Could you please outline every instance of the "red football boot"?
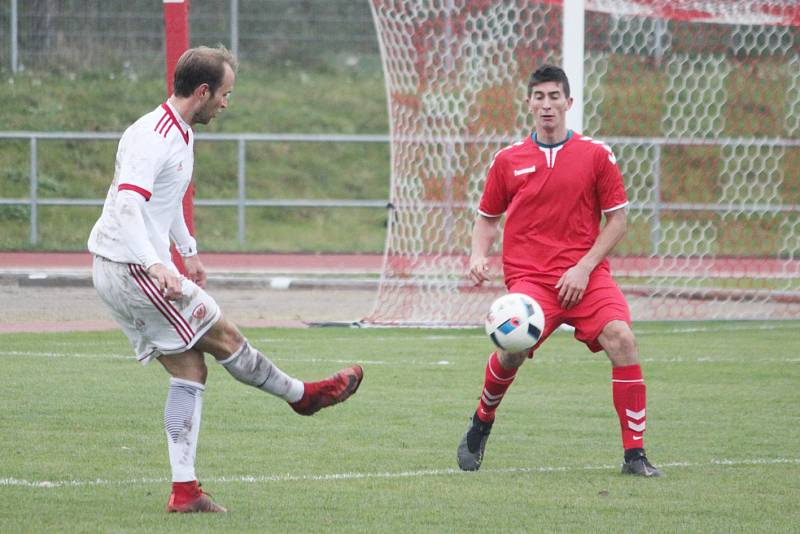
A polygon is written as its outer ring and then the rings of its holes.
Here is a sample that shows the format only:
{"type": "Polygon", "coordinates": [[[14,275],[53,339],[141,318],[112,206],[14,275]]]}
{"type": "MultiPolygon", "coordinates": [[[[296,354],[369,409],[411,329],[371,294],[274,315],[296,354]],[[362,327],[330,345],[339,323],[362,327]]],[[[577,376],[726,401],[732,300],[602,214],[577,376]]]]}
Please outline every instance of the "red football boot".
{"type": "Polygon", "coordinates": [[[304,394],[300,400],[289,404],[295,412],[301,415],[309,416],[324,408],[343,402],[356,392],[363,378],[363,370],[359,365],[354,366],[341,370],[328,378],[317,382],[304,383],[304,394]]]}
{"type": "Polygon", "coordinates": [[[217,504],[205,493],[201,489],[197,481],[191,481],[193,482],[173,483],[173,489],[168,502],[166,510],[169,513],[184,513],[205,512],[222,513],[227,512],[227,509],[217,504]]]}

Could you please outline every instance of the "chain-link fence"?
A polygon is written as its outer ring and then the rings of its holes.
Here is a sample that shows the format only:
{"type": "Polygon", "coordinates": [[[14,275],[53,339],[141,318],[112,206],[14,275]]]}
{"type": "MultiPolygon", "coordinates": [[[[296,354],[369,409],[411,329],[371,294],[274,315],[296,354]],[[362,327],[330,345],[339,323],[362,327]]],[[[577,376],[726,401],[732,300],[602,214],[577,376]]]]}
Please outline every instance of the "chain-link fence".
{"type": "MultiPolygon", "coordinates": [[[[138,69],[163,69],[164,26],[161,0],[0,0],[0,64],[3,70],[43,69],[66,66],[76,68],[126,64],[138,69]]],[[[237,51],[241,60],[261,64],[290,59],[312,63],[330,53],[378,54],[378,46],[368,2],[363,0],[231,0],[210,2],[195,0],[190,7],[191,45],[222,43],[237,51]]]]}

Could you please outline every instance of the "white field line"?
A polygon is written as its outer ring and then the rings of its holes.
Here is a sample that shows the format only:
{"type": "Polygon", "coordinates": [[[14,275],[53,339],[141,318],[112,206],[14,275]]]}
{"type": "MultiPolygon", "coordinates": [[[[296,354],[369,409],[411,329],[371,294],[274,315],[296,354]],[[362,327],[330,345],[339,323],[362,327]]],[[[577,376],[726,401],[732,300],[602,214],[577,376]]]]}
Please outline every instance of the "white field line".
{"type": "MultiPolygon", "coordinates": [[[[634,331],[637,336],[658,335],[679,335],[695,333],[716,333],[754,331],[797,330],[798,326],[798,321],[788,320],[790,321],[776,321],[768,324],[755,322],[751,324],[746,322],[728,325],[718,324],[711,326],[690,326],[665,329],[653,329],[634,327],[634,331]]],[[[486,335],[480,334],[469,335],[434,334],[425,336],[411,335],[375,336],[368,337],[370,341],[399,342],[428,341],[451,341],[485,339],[486,335]]],[[[291,343],[296,345],[304,343],[318,343],[318,339],[304,339],[300,336],[272,336],[268,338],[255,338],[249,340],[255,345],[275,343],[291,343]]],[[[352,336],[325,336],[325,342],[351,342],[357,339],[352,336]]],[[[572,331],[559,329],[554,332],[553,336],[568,335],[572,336],[572,331]]],[[[127,356],[114,355],[115,358],[127,358],[127,356]]],[[[11,354],[7,352],[0,352],[0,356],[11,354]]],[[[436,328],[440,331],[446,331],[446,328],[436,328]]]]}
{"type": "Polygon", "coordinates": [[[712,326],[692,326],[673,328],[663,330],[655,329],[639,328],[633,327],[636,335],[680,334],[691,333],[707,333],[754,331],[789,330],[797,330],[799,322],[790,320],[785,322],[778,321],[766,324],[760,323],[740,323],[728,325],[717,324],[712,326]]]}
{"type": "MultiPolygon", "coordinates": [[[[436,367],[456,365],[460,362],[446,360],[377,360],[361,359],[356,356],[348,359],[326,358],[309,358],[279,357],[268,355],[271,360],[280,363],[332,363],[349,365],[355,363],[365,366],[432,366],[436,367]]],[[[715,364],[724,363],[749,364],[800,363],[800,356],[792,356],[782,357],[766,357],[757,356],[740,358],[724,357],[689,357],[675,356],[667,358],[654,358],[640,357],[641,363],[666,364],[715,364]]],[[[91,359],[100,360],[114,359],[121,360],[136,360],[135,356],[97,354],[89,353],[18,351],[0,351],[0,358],[6,357],[63,358],[91,359]]],[[[550,364],[565,365],[608,365],[607,359],[600,357],[591,359],[577,358],[542,357],[534,359],[532,364],[537,366],[550,364]]],[[[471,365],[475,362],[471,360],[459,363],[471,365]]]]}
{"type": "MultiPolygon", "coordinates": [[[[636,335],[681,334],[704,332],[717,333],[715,332],[781,330],[787,329],[796,330],[797,326],[794,322],[759,324],[716,325],[708,327],[688,327],[660,330],[635,329],[636,335]]],[[[667,359],[641,357],[643,363],[753,363],[800,362],[800,357],[772,358],[730,358],[708,357],[687,358],[677,356],[667,359]]],[[[135,356],[129,355],[71,352],[15,351],[0,351],[0,357],[27,357],[60,358],[67,357],[89,359],[112,359],[135,360],[135,356]]],[[[401,341],[453,341],[473,339],[484,339],[485,335],[455,335],[438,334],[425,336],[410,336],[402,335],[369,337],[370,341],[396,342],[401,341]]],[[[454,363],[446,360],[429,361],[419,360],[398,360],[394,361],[372,360],[360,360],[361,365],[450,365],[454,363]]],[[[297,345],[304,343],[316,343],[320,340],[306,340],[295,337],[270,337],[250,340],[254,345],[287,342],[297,345]]],[[[347,364],[352,363],[352,359],[329,359],[280,357],[270,356],[276,361],[286,361],[308,363],[338,363],[347,364]]],[[[604,359],[581,360],[554,358],[533,359],[535,364],[553,363],[558,364],[586,364],[605,363],[604,359]]],[[[324,342],[353,341],[353,336],[327,336],[324,342]]],[[[557,331],[555,335],[571,334],[564,331],[557,331]]]]}
{"type": "Polygon", "coordinates": [[[68,358],[91,359],[107,359],[136,360],[135,356],[131,355],[107,354],[99,353],[64,352],[25,351],[0,351],[0,357],[28,357],[51,358],[68,358]]]}
{"type": "MultiPolygon", "coordinates": [[[[641,363],[663,363],[672,364],[695,363],[705,364],[722,363],[738,363],[743,364],[766,363],[800,363],[800,356],[793,356],[767,358],[756,356],[745,358],[711,357],[685,357],[677,356],[666,358],[654,358],[640,357],[641,363]]],[[[275,362],[326,363],[349,364],[357,363],[363,365],[399,365],[442,366],[455,365],[460,362],[445,360],[432,361],[416,360],[395,360],[391,361],[373,360],[362,360],[356,357],[349,359],[271,357],[275,362]]],[[[608,365],[608,359],[599,356],[593,359],[548,357],[536,358],[531,362],[535,365],[557,364],[562,365],[608,365]]],[[[471,359],[460,363],[472,366],[475,361],[471,359]]],[[[487,358],[491,351],[487,351],[487,358]]]]}
{"type": "MultiPolygon", "coordinates": [[[[800,363],[800,356],[793,355],[782,357],[764,357],[760,356],[746,357],[728,357],[702,356],[692,357],[674,356],[667,358],[656,358],[640,357],[641,363],[666,364],[715,364],[722,363],[753,364],[790,363],[800,363]]],[[[355,363],[372,366],[447,366],[456,365],[460,362],[446,360],[422,360],[416,359],[404,360],[379,360],[361,359],[356,356],[348,359],[328,358],[297,358],[289,356],[275,356],[268,353],[268,357],[276,362],[283,363],[332,363],[349,365],[355,363]]],[[[110,359],[123,360],[136,360],[135,356],[73,352],[6,351],[0,350],[0,358],[6,357],[43,358],[68,358],[106,360],[110,359]]],[[[532,365],[546,365],[550,364],[565,365],[608,365],[607,359],[599,356],[591,359],[577,358],[544,357],[534,359],[532,365]]],[[[473,365],[475,361],[471,360],[459,363],[473,365]]]]}
{"type": "MultiPolygon", "coordinates": [[[[795,330],[799,327],[794,321],[765,324],[741,324],[726,326],[722,325],[674,328],[664,330],[656,329],[652,330],[635,328],[636,335],[684,334],[705,332],[710,333],[741,331],[795,330]]],[[[387,336],[375,336],[369,337],[369,341],[397,342],[430,341],[451,341],[485,339],[484,334],[464,335],[437,334],[424,336],[405,335],[387,336]]],[[[136,359],[131,355],[79,353],[67,353],[32,351],[0,351],[0,356],[77,357],[81,358],[124,359],[136,359]]],[[[251,339],[251,343],[257,346],[262,344],[281,343],[291,343],[295,345],[306,343],[312,344],[317,343],[319,339],[305,339],[296,336],[286,337],[272,336],[274,337],[251,339]]],[[[352,336],[327,336],[323,339],[326,343],[335,342],[351,342],[357,339],[352,336]]],[[[557,330],[553,335],[572,335],[569,331],[557,330]]],[[[294,361],[328,361],[336,363],[338,360],[302,360],[290,359],[294,361]]],[[[371,363],[378,365],[391,363],[387,362],[376,361],[371,363]]],[[[426,364],[436,365],[436,362],[422,362],[426,364]]],[[[564,363],[559,360],[552,360],[558,363],[564,363]]]]}
{"type": "MultiPolygon", "coordinates": [[[[390,472],[350,472],[312,475],[301,475],[286,474],[278,475],[261,475],[230,477],[204,477],[203,482],[226,483],[271,483],[317,481],[342,481],[372,479],[392,479],[455,476],[476,476],[454,468],[390,472]]],[[[138,478],[123,480],[108,480],[104,479],[80,480],[40,481],[3,477],[0,481],[0,487],[20,487],[49,489],[68,487],[97,486],[124,486],[169,483],[169,478],[138,478]]],[[[800,458],[778,458],[774,459],[713,459],[706,462],[677,462],[658,464],[664,468],[750,466],[791,464],[800,466],[800,458]]],[[[605,470],[617,470],[619,465],[561,466],[518,467],[489,469],[485,468],[479,472],[486,474],[565,473],[582,471],[605,470]]]]}
{"type": "MultiPolygon", "coordinates": [[[[694,333],[708,333],[781,330],[798,330],[798,321],[785,321],[787,322],[761,323],[739,323],[730,325],[716,324],[712,326],[691,326],[662,329],[652,329],[645,327],[634,327],[635,335],[658,335],[663,334],[668,335],[694,333]]],[[[388,342],[399,341],[436,341],[440,340],[451,341],[479,339],[483,339],[487,336],[482,334],[464,335],[437,334],[422,336],[409,335],[379,336],[368,337],[370,341],[384,341],[388,342]]],[[[314,343],[319,340],[306,340],[293,336],[274,336],[267,338],[250,339],[253,344],[265,343],[286,342],[294,343],[303,342],[314,343]]],[[[324,341],[355,341],[353,336],[326,336],[324,341]]],[[[553,335],[572,335],[571,331],[557,329],[553,335]]]]}

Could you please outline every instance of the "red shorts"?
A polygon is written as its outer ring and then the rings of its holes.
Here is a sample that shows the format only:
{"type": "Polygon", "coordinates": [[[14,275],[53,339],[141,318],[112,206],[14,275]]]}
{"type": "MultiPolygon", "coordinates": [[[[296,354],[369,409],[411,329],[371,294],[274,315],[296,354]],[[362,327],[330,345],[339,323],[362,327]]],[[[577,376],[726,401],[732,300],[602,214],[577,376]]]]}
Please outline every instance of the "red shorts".
{"type": "Polygon", "coordinates": [[[615,320],[622,320],[631,326],[631,316],[627,301],[608,271],[594,271],[590,277],[589,282],[583,297],[579,303],[569,310],[563,309],[558,300],[558,290],[552,285],[541,284],[530,280],[518,280],[509,287],[509,292],[526,294],[532,297],[541,305],[545,318],[545,328],[539,341],[533,349],[535,351],[548,336],[563,323],[573,326],[575,330],[574,336],[578,340],[586,344],[593,353],[602,350],[598,338],[606,324],[615,320]]]}

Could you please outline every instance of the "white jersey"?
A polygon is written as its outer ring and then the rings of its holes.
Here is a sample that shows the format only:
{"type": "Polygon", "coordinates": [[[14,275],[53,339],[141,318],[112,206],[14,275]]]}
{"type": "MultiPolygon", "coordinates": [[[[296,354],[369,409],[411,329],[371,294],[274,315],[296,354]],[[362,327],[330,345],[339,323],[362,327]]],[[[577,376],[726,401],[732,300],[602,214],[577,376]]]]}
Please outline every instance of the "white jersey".
{"type": "MultiPolygon", "coordinates": [[[[193,242],[184,227],[182,201],[192,178],[194,159],[194,135],[192,129],[180,116],[168,101],[151,112],[141,117],[125,131],[119,143],[116,157],[114,178],[107,195],[101,216],[92,229],[88,243],[89,252],[116,262],[142,264],[142,259],[133,254],[120,229],[120,221],[114,206],[120,191],[129,190],[142,195],[146,201],[142,210],[146,238],[157,256],[144,263],[159,262],[173,267],[170,251],[170,231],[177,225],[184,230],[177,235],[184,235],[193,242]]],[[[194,247],[194,243],[187,243],[185,237],[183,243],[178,242],[179,250],[194,247]]]]}

